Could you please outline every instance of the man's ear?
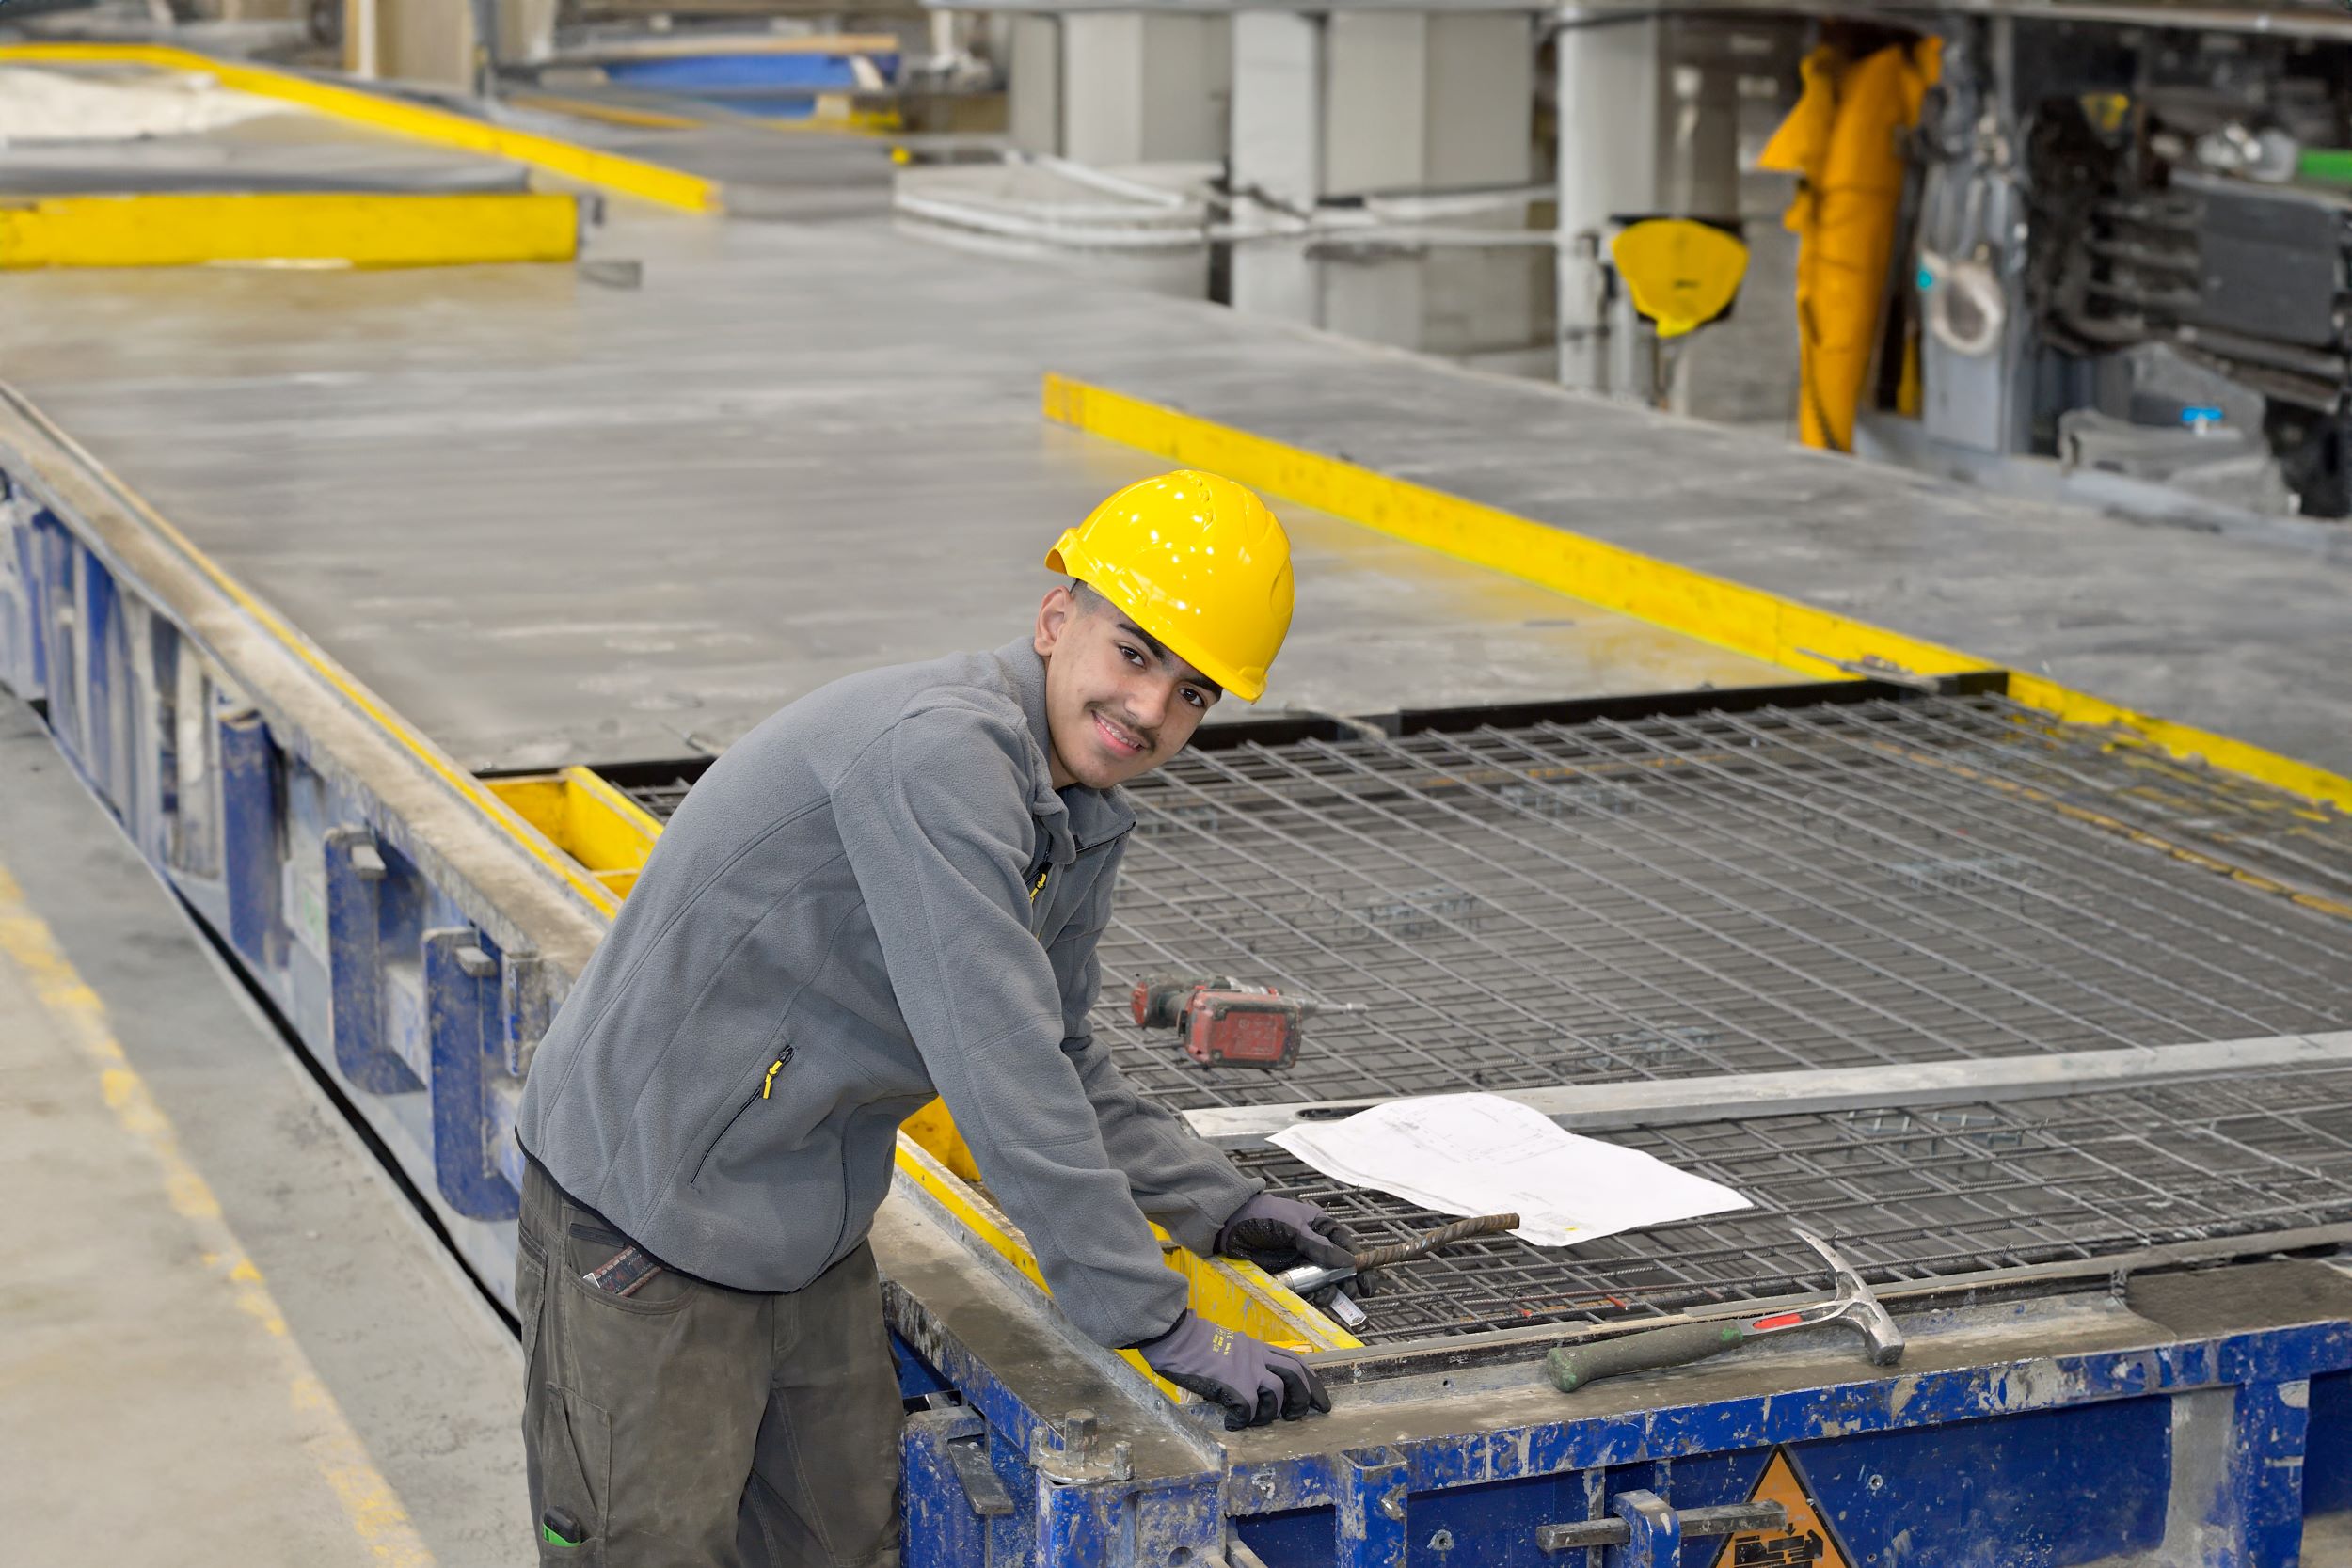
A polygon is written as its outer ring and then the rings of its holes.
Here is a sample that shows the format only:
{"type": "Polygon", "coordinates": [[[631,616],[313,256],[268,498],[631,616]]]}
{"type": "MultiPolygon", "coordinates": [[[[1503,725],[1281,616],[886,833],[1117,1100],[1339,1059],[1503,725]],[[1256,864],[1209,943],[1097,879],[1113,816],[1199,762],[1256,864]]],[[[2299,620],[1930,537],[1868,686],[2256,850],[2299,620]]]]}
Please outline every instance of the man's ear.
{"type": "Polygon", "coordinates": [[[1073,594],[1067,585],[1057,585],[1044,595],[1040,608],[1033,637],[1034,650],[1042,657],[1050,657],[1065,636],[1077,616],[1078,609],[1073,594]]]}

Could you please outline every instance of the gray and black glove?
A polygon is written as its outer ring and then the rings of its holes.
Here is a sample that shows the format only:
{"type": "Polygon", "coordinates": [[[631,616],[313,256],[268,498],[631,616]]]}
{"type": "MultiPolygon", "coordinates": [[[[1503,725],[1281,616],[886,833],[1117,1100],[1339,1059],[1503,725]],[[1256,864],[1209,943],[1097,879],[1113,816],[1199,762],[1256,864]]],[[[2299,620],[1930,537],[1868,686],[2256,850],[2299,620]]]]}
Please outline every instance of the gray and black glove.
{"type": "MultiPolygon", "coordinates": [[[[1352,1269],[1359,1243],[1356,1235],[1336,1218],[1313,1203],[1261,1192],[1248,1198],[1224,1224],[1216,1242],[1216,1253],[1241,1258],[1273,1273],[1304,1264],[1331,1268],[1352,1269]]],[[[1375,1293],[1377,1277],[1368,1272],[1344,1284],[1351,1295],[1359,1298],[1375,1293]]],[[[1331,1296],[1343,1286],[1335,1284],[1309,1293],[1309,1299],[1319,1306],[1328,1306],[1331,1296]]]]}
{"type": "Polygon", "coordinates": [[[1220,1254],[1241,1258],[1273,1273],[1302,1264],[1352,1269],[1358,1245],[1355,1235],[1333,1216],[1312,1203],[1262,1192],[1252,1196],[1225,1222],[1216,1238],[1216,1250],[1220,1254]]]}
{"type": "Polygon", "coordinates": [[[1295,1420],[1311,1410],[1328,1413],[1332,1404],[1321,1382],[1297,1354],[1209,1323],[1188,1309],[1164,1336],[1135,1347],[1153,1370],[1169,1382],[1223,1406],[1227,1430],[1268,1423],[1277,1416],[1295,1420]]]}

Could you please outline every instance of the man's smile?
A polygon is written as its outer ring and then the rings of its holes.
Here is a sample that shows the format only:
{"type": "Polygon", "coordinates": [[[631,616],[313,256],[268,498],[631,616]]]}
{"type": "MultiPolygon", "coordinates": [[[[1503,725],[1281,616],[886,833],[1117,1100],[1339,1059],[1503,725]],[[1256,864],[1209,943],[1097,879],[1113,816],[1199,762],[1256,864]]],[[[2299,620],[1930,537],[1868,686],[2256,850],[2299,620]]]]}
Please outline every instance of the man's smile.
{"type": "Polygon", "coordinates": [[[1149,749],[1148,743],[1136,732],[1113,721],[1098,709],[1092,711],[1090,716],[1098,732],[1111,750],[1124,758],[1143,755],[1149,749]]]}

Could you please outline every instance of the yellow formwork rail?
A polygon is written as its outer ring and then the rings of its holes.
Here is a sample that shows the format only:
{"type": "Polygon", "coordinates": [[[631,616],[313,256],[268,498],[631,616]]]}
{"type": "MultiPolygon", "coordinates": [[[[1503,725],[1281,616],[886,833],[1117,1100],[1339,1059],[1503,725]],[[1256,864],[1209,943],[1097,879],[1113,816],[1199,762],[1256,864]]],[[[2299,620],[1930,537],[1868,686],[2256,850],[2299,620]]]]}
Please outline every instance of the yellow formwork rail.
{"type": "Polygon", "coordinates": [[[617,900],[630,893],[660,833],[661,824],[623,792],[587,768],[575,766],[556,773],[488,780],[489,790],[538,832],[548,844],[580,863],[617,900]]]}
{"type": "Polygon", "coordinates": [[[577,197],[529,193],[407,194],[270,192],[0,198],[0,270],[290,263],[369,268],[569,261],[579,253],[580,220],[577,197]]]}
{"type": "Polygon", "coordinates": [[[135,66],[209,74],[224,87],[274,99],[390,134],[455,150],[515,162],[563,180],[678,209],[714,213],[723,206],[720,184],[702,177],[329,80],[164,45],[47,42],[0,46],[0,63],[66,66],[135,66]]]}
{"type": "MultiPolygon", "coordinates": [[[[1171,1244],[1162,1253],[1167,1265],[1185,1277],[1190,1288],[1190,1305],[1202,1318],[1271,1343],[1306,1352],[1355,1348],[1360,1343],[1253,1264],[1222,1259],[1206,1259],[1171,1244]]],[[[1041,1290],[1049,1288],[1023,1235],[987,1197],[957,1177],[926,1148],[903,1132],[898,1140],[898,1169],[970,1232],[1041,1290]]],[[[1150,1370],[1136,1352],[1118,1353],[1171,1400],[1182,1400],[1184,1395],[1150,1370]]]]}
{"type": "MultiPolygon", "coordinates": [[[[1884,668],[1934,676],[2001,670],[1984,659],[1331,457],[1051,372],[1042,379],[1043,411],[1053,420],[1191,467],[1201,467],[1379,531],[1800,673],[1828,677],[1884,668]]],[[[2025,672],[2006,671],[2010,699],[2066,721],[2115,727],[2174,757],[2205,763],[2344,810],[2352,810],[2352,780],[2227,736],[2142,714],[2025,672]]]]}

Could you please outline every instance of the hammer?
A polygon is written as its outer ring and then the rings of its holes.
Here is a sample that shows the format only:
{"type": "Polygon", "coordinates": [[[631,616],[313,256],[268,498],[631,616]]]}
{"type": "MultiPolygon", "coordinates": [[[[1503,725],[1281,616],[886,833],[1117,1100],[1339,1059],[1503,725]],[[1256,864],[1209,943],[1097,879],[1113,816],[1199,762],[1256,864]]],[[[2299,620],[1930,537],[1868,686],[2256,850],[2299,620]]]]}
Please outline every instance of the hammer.
{"type": "Polygon", "coordinates": [[[1899,1326],[1852,1268],[1821,1237],[1798,1227],[1796,1234],[1824,1259],[1832,1271],[1836,1292],[1831,1300],[1800,1309],[1777,1312],[1753,1319],[1702,1322],[1668,1326],[1552,1350],[1546,1360],[1547,1374],[1558,1388],[1570,1393],[1601,1378],[1692,1363],[1762,1338],[1835,1322],[1847,1322],[1862,1333],[1872,1365],[1890,1366],[1900,1359],[1905,1342],[1899,1326]]]}

